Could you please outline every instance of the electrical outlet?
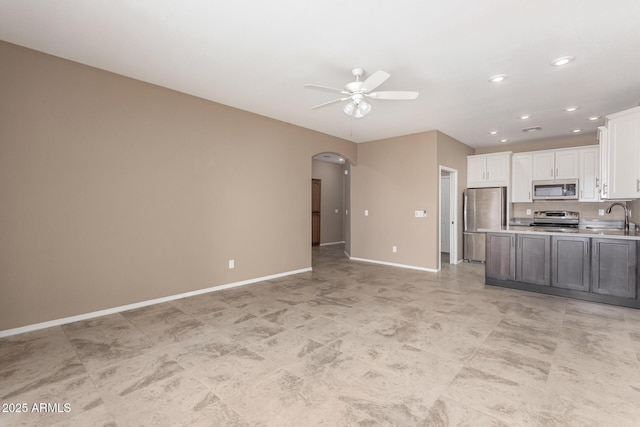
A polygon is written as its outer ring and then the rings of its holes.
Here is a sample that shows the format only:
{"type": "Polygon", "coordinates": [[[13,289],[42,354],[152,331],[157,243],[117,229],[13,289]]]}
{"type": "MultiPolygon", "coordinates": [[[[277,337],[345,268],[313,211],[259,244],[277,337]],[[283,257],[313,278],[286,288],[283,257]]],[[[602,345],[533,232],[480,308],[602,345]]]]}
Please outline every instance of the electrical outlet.
{"type": "Polygon", "coordinates": [[[369,211],[368,210],[364,210],[364,216],[368,216],[369,215],[369,211]]]}
{"type": "Polygon", "coordinates": [[[600,216],[604,216],[604,211],[605,213],[604,209],[599,209],[598,211],[598,215],[600,216]]]}
{"type": "Polygon", "coordinates": [[[531,209],[527,209],[526,211],[526,215],[531,215],[532,213],[531,209]]]}
{"type": "Polygon", "coordinates": [[[229,260],[228,263],[229,269],[234,269],[235,267],[235,262],[232,258],[232,260],[229,260]]]}
{"type": "Polygon", "coordinates": [[[334,212],[335,214],[339,214],[339,209],[335,209],[334,212]]]}
{"type": "Polygon", "coordinates": [[[393,253],[397,253],[397,246],[392,246],[392,251],[393,253]]]}

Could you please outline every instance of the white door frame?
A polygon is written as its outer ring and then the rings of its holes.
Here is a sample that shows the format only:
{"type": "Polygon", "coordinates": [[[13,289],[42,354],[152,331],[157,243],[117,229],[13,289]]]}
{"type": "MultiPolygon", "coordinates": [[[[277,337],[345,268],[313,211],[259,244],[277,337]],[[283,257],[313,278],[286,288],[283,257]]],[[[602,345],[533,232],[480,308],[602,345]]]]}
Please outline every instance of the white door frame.
{"type": "Polygon", "coordinates": [[[441,229],[440,224],[442,221],[440,208],[442,201],[442,196],[440,188],[440,178],[442,175],[442,171],[448,173],[450,178],[450,217],[447,222],[450,228],[450,251],[449,264],[457,264],[458,260],[458,196],[457,192],[458,170],[440,165],[439,167],[438,180],[438,213],[439,217],[438,226],[438,239],[437,243],[438,247],[438,270],[441,269],[441,254],[440,250],[441,234],[441,229]]]}

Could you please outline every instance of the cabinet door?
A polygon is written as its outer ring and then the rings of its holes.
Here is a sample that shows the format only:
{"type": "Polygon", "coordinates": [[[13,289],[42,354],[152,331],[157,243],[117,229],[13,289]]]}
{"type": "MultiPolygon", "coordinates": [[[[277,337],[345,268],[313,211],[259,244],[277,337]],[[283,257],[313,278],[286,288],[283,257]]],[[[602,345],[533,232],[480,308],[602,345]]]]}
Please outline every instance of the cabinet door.
{"type": "Polygon", "coordinates": [[[516,281],[526,283],[548,286],[550,283],[550,235],[539,235],[517,234],[516,253],[516,281]]]}
{"type": "Polygon", "coordinates": [[[588,292],[590,284],[590,258],[589,253],[590,239],[578,237],[552,236],[551,243],[551,286],[560,288],[584,291],[588,292]]]}
{"type": "Polygon", "coordinates": [[[606,127],[602,126],[598,128],[599,153],[600,155],[600,172],[599,176],[601,181],[600,186],[600,199],[608,199],[609,181],[609,168],[608,164],[609,160],[608,153],[609,149],[608,134],[606,127]]]}
{"type": "Polygon", "coordinates": [[[555,152],[555,173],[554,175],[555,179],[574,179],[579,178],[579,150],[560,150],[555,152]]]}
{"type": "Polygon", "coordinates": [[[509,153],[499,153],[501,154],[489,155],[486,156],[486,183],[492,186],[509,186],[510,164],[510,157],[509,153]]]}
{"type": "Polygon", "coordinates": [[[595,237],[592,241],[592,292],[600,294],[629,298],[635,298],[637,289],[636,279],[637,251],[636,240],[599,239],[595,237]]]}
{"type": "Polygon", "coordinates": [[[483,187],[487,186],[486,182],[486,157],[482,155],[476,156],[467,156],[467,187],[470,188],[479,187],[483,187]]]}
{"type": "Polygon", "coordinates": [[[597,146],[592,147],[580,150],[580,163],[579,167],[580,171],[579,184],[579,201],[599,201],[599,151],[597,146]]]}
{"type": "Polygon", "coordinates": [[[512,202],[517,203],[532,202],[532,164],[533,158],[532,154],[527,153],[525,154],[515,154],[512,159],[512,202]]]}
{"type": "Polygon", "coordinates": [[[515,234],[511,233],[487,233],[486,238],[486,258],[485,273],[487,277],[504,280],[515,280],[515,234]]]}
{"type": "Polygon", "coordinates": [[[615,199],[636,198],[640,197],[640,182],[638,173],[640,166],[640,107],[635,107],[630,114],[626,112],[611,116],[608,121],[608,134],[609,150],[608,154],[609,176],[609,199],[615,199]]]}
{"type": "Polygon", "coordinates": [[[533,154],[533,180],[549,180],[554,179],[555,169],[555,153],[552,151],[541,151],[533,154]]]}

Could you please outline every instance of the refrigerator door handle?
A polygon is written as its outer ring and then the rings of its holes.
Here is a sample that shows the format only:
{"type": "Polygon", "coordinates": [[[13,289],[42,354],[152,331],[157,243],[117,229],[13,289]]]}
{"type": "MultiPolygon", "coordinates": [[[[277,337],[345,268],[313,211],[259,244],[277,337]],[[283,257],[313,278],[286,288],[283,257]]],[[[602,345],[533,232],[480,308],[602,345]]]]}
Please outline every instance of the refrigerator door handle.
{"type": "Polygon", "coordinates": [[[467,194],[466,190],[463,194],[463,231],[468,231],[468,221],[467,217],[468,201],[467,194]]]}
{"type": "Polygon", "coordinates": [[[501,190],[502,194],[502,197],[500,197],[500,225],[503,226],[507,225],[507,190],[504,186],[501,190]]]}

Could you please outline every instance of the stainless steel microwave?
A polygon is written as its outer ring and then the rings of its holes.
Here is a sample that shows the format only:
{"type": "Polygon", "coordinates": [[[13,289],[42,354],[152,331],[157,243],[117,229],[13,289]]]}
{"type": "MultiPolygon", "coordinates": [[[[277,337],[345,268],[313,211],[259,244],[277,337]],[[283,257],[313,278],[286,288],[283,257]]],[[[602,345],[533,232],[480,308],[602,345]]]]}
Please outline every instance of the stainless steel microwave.
{"type": "Polygon", "coordinates": [[[534,200],[573,200],[578,199],[578,179],[568,179],[566,180],[549,180],[533,181],[532,198],[534,200]]]}

